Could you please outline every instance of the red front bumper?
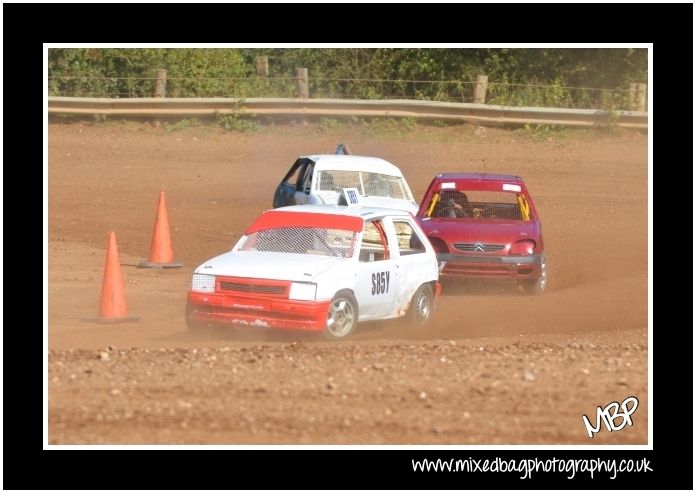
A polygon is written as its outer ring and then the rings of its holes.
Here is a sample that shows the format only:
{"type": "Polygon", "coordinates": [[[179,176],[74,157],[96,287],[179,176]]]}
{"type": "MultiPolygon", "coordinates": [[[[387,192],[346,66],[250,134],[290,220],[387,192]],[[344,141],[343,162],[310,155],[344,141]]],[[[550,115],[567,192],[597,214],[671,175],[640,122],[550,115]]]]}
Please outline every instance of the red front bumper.
{"type": "Polygon", "coordinates": [[[237,296],[218,293],[204,293],[189,291],[187,299],[187,316],[192,320],[204,321],[213,323],[228,324],[313,331],[321,331],[325,330],[330,301],[302,301],[283,299],[276,299],[265,297],[237,296]]]}
{"type": "Polygon", "coordinates": [[[468,256],[460,255],[438,254],[438,260],[446,262],[442,272],[442,277],[478,278],[514,280],[537,279],[541,274],[541,255],[521,256],[468,256]]]}

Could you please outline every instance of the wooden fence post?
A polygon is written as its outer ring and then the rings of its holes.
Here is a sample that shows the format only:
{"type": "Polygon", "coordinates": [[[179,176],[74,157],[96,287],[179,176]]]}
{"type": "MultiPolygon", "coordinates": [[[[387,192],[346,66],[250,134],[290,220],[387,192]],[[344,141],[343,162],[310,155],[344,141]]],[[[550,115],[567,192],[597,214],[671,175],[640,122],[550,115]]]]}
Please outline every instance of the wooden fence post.
{"type": "Polygon", "coordinates": [[[308,72],[308,68],[296,68],[296,84],[298,97],[306,99],[309,98],[308,72]]]}
{"type": "Polygon", "coordinates": [[[636,101],[637,83],[630,83],[629,87],[627,108],[632,111],[636,111],[636,101]]]}
{"type": "Polygon", "coordinates": [[[636,101],[636,111],[647,111],[647,84],[643,83],[637,84],[636,101]]]}
{"type": "Polygon", "coordinates": [[[166,69],[157,69],[157,75],[155,91],[155,97],[162,98],[166,97],[166,81],[167,73],[166,69]]]}
{"type": "Polygon", "coordinates": [[[480,104],[485,104],[488,80],[488,75],[478,75],[474,87],[474,93],[473,102],[480,104]]]}
{"type": "Polygon", "coordinates": [[[268,56],[260,56],[260,55],[256,57],[256,72],[258,77],[263,78],[267,78],[269,74],[269,69],[268,56]]]}

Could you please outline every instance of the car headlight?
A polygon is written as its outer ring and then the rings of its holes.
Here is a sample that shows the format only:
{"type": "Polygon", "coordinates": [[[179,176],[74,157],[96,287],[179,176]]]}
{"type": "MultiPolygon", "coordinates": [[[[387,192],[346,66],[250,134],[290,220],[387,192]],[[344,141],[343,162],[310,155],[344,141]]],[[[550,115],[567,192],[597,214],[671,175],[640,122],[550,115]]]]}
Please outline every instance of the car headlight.
{"type": "Polygon", "coordinates": [[[512,244],[509,251],[510,255],[529,255],[533,254],[535,249],[536,245],[535,241],[531,240],[519,240],[512,244]]]}
{"type": "Polygon", "coordinates": [[[215,284],[215,276],[206,274],[193,274],[192,278],[191,289],[192,291],[203,292],[214,292],[215,284]]]}
{"type": "Polygon", "coordinates": [[[307,283],[293,282],[291,285],[289,295],[289,299],[294,300],[314,300],[316,295],[316,284],[311,283],[307,283]]]}

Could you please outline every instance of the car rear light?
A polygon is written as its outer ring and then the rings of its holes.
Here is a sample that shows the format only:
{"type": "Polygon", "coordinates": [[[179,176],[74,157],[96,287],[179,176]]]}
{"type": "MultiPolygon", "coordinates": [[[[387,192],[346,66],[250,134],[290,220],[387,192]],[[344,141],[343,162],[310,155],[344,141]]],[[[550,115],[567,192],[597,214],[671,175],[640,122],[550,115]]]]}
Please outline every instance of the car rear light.
{"type": "Polygon", "coordinates": [[[438,238],[434,237],[428,237],[432,246],[436,253],[448,253],[449,251],[444,241],[438,238]]]}
{"type": "Polygon", "coordinates": [[[519,240],[511,245],[509,253],[512,255],[529,255],[533,254],[535,249],[536,245],[535,241],[531,240],[519,240]]]}

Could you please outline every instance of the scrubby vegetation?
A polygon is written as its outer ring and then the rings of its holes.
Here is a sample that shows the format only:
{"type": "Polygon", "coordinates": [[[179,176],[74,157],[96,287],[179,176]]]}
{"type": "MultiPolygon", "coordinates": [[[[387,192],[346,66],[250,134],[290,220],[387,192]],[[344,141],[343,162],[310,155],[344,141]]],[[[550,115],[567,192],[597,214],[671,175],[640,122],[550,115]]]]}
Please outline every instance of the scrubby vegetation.
{"type": "Polygon", "coordinates": [[[168,97],[295,97],[295,67],[308,67],[311,97],[328,97],[374,99],[421,99],[464,102],[471,101],[476,75],[485,74],[489,77],[487,103],[529,106],[604,108],[622,107],[630,83],[647,81],[647,49],[565,48],[499,48],[461,49],[369,48],[237,49],[231,48],[209,49],[51,48],[49,52],[49,95],[97,97],[151,97],[154,92],[157,69],[167,69],[166,91],[168,97]],[[269,78],[256,77],[256,59],[258,55],[269,56],[269,78]]]}

